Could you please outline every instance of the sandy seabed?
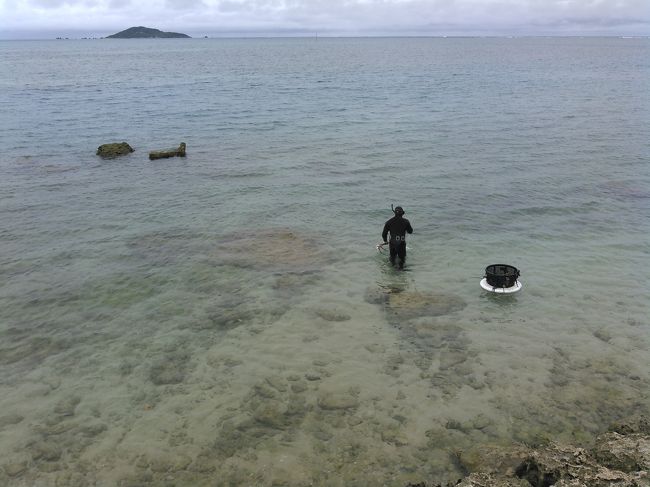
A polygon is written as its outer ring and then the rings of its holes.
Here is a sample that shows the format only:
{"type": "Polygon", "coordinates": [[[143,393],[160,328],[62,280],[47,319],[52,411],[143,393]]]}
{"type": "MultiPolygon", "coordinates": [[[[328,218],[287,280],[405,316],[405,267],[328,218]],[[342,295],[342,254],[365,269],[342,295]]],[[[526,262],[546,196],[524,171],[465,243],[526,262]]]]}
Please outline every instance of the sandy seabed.
{"type": "Polygon", "coordinates": [[[464,474],[454,460],[456,454],[487,443],[537,445],[554,438],[586,442],[612,420],[647,410],[649,383],[640,321],[627,317],[613,327],[589,328],[589,315],[568,325],[510,313],[518,298],[498,302],[485,295],[486,306],[470,306],[467,297],[416,286],[412,273],[391,271],[380,255],[374,267],[382,270],[380,280],[338,272],[336,259],[315,238],[286,229],[269,229],[220,239],[217,245],[207,245],[203,236],[173,233],[145,235],[124,244],[125,260],[146,265],[147,272],[128,267],[106,279],[55,289],[25,301],[26,318],[7,330],[0,351],[3,379],[0,385],[0,484],[10,486],[139,486],[404,485],[424,480],[453,481],[464,474]],[[185,251],[195,256],[189,264],[174,258],[185,251]]]}

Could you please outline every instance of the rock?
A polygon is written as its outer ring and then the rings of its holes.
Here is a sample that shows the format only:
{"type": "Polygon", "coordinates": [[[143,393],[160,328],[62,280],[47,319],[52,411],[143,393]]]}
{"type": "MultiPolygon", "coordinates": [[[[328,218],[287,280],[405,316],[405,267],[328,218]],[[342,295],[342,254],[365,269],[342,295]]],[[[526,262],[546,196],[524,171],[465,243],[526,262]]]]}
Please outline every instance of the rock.
{"type": "Polygon", "coordinates": [[[280,402],[274,401],[269,401],[259,406],[254,412],[253,415],[254,420],[260,424],[266,426],[276,429],[283,429],[287,424],[287,419],[285,415],[286,409],[280,402]]]}
{"type": "Polygon", "coordinates": [[[110,159],[125,155],[126,155],[135,151],[129,144],[125,142],[119,143],[111,143],[100,145],[97,150],[96,155],[97,155],[105,159],[110,159]]]}
{"type": "Polygon", "coordinates": [[[73,416],[77,405],[81,402],[81,398],[77,396],[70,396],[58,402],[54,409],[55,413],[61,416],[73,416]]]}
{"type": "Polygon", "coordinates": [[[0,364],[10,364],[21,361],[34,364],[39,363],[48,357],[62,352],[71,346],[71,342],[65,340],[48,337],[35,336],[23,340],[12,346],[7,347],[4,342],[0,344],[0,364]]]}
{"type": "Polygon", "coordinates": [[[172,457],[165,455],[153,457],[148,463],[148,466],[152,472],[159,473],[175,472],[185,470],[191,464],[192,460],[189,456],[181,454],[181,455],[172,457]]]}
{"type": "Polygon", "coordinates": [[[286,228],[278,228],[276,229],[263,229],[246,232],[240,232],[224,238],[214,250],[212,254],[214,258],[234,266],[259,270],[263,269],[283,272],[289,269],[295,273],[311,273],[319,271],[329,259],[330,255],[328,249],[321,246],[316,237],[301,234],[286,228]]]}
{"type": "MultiPolygon", "coordinates": [[[[650,436],[646,433],[637,433],[621,434],[614,431],[598,436],[591,451],[576,446],[553,444],[537,449],[517,445],[509,447],[493,445],[481,445],[466,451],[453,450],[453,454],[461,470],[472,473],[457,485],[464,487],[512,487],[516,486],[595,487],[637,487],[650,485],[650,436]]],[[[631,431],[643,430],[647,425],[647,421],[643,417],[617,423],[614,428],[631,431]]],[[[450,422],[447,427],[456,426],[450,422]]]]}
{"type": "Polygon", "coordinates": [[[148,471],[139,471],[139,472],[128,474],[122,478],[117,482],[117,487],[142,487],[150,483],[153,479],[153,474],[148,471]]]}
{"type": "Polygon", "coordinates": [[[176,157],[176,156],[181,157],[186,157],[186,144],[183,142],[181,142],[178,148],[156,151],[151,151],[149,154],[149,159],[152,160],[165,158],[176,157]]]}
{"type": "Polygon", "coordinates": [[[433,316],[431,317],[445,315],[462,309],[467,305],[462,299],[456,296],[432,293],[411,292],[390,293],[387,304],[387,310],[392,322],[400,323],[405,320],[427,316],[433,316]]]}
{"type": "Polygon", "coordinates": [[[440,364],[439,369],[442,371],[449,369],[461,364],[467,360],[467,354],[463,351],[451,351],[443,350],[440,355],[440,364]]]}
{"type": "Polygon", "coordinates": [[[265,384],[258,384],[253,387],[256,396],[266,399],[274,399],[277,395],[275,391],[271,388],[265,384]]]}
{"type": "Polygon", "coordinates": [[[455,451],[457,461],[464,471],[473,472],[480,471],[484,473],[507,475],[513,476],[517,468],[529,457],[530,453],[529,448],[522,446],[516,446],[506,447],[494,444],[480,444],[475,447],[463,452],[455,451]]]}
{"type": "MultiPolygon", "coordinates": [[[[531,484],[524,480],[515,478],[502,478],[488,474],[478,473],[474,473],[469,476],[456,485],[456,487],[531,487],[531,484]]],[[[541,485],[548,485],[546,484],[538,484],[541,485]]]]}
{"type": "Polygon", "coordinates": [[[79,426],[77,423],[72,421],[65,421],[63,416],[58,416],[54,415],[49,417],[45,425],[37,425],[35,428],[36,431],[45,436],[58,435],[65,433],[79,426]]]}
{"type": "Polygon", "coordinates": [[[40,442],[36,444],[32,447],[32,456],[34,460],[57,461],[61,458],[62,454],[62,450],[60,446],[56,443],[50,441],[46,442],[40,442]]]}
{"type": "Polygon", "coordinates": [[[12,462],[14,463],[5,464],[3,467],[5,474],[10,477],[16,477],[22,474],[27,468],[27,462],[12,462]]]}
{"type": "Polygon", "coordinates": [[[349,321],[352,318],[346,313],[340,311],[328,309],[318,309],[314,311],[317,316],[326,321],[335,322],[349,321]]]}
{"type": "Polygon", "coordinates": [[[318,405],[321,409],[328,410],[337,410],[352,409],[358,407],[359,403],[357,398],[348,394],[340,393],[334,393],[330,394],[324,394],[319,397],[318,401],[318,405]]]}
{"type": "Polygon", "coordinates": [[[308,390],[307,384],[303,382],[298,382],[291,385],[291,391],[295,393],[300,393],[304,392],[308,390]]]}
{"type": "Polygon", "coordinates": [[[600,463],[609,469],[613,469],[628,473],[643,470],[650,470],[650,437],[639,433],[624,435],[615,432],[612,432],[599,436],[592,451],[594,458],[600,463]]]}
{"type": "Polygon", "coordinates": [[[397,430],[390,429],[388,430],[382,431],[381,436],[383,442],[398,446],[405,446],[409,444],[408,439],[404,435],[400,434],[397,430]]]}
{"type": "Polygon", "coordinates": [[[90,484],[87,479],[80,473],[76,472],[66,471],[58,475],[55,482],[55,487],[85,487],[90,484]]]}
{"type": "Polygon", "coordinates": [[[463,423],[464,426],[463,431],[478,430],[483,430],[488,427],[492,425],[492,421],[484,415],[480,414],[480,415],[474,418],[466,423],[463,423]]]}
{"type": "Polygon", "coordinates": [[[98,435],[107,430],[107,426],[102,423],[91,423],[89,424],[85,424],[79,428],[79,432],[84,436],[89,437],[94,437],[98,435]]]}
{"type": "Polygon", "coordinates": [[[184,381],[187,371],[187,366],[189,359],[189,355],[182,353],[174,353],[160,360],[151,367],[149,375],[150,380],[156,385],[178,384],[184,381]]]}
{"type": "Polygon", "coordinates": [[[18,414],[7,414],[9,415],[0,416],[0,428],[4,428],[5,426],[17,424],[23,421],[24,417],[18,414]]]}
{"type": "Polygon", "coordinates": [[[40,462],[37,467],[40,472],[47,473],[52,473],[60,471],[62,468],[60,464],[56,462],[40,462]]]}
{"type": "Polygon", "coordinates": [[[372,288],[367,288],[364,294],[364,299],[366,303],[380,305],[385,303],[389,299],[389,295],[384,289],[378,288],[374,288],[370,287],[372,288]]]}
{"type": "Polygon", "coordinates": [[[609,427],[609,431],[615,432],[624,435],[636,433],[642,433],[640,434],[650,435],[650,418],[644,415],[638,415],[630,418],[623,419],[615,422],[609,427]]]}
{"type": "Polygon", "coordinates": [[[287,385],[284,380],[280,377],[276,376],[272,376],[265,379],[268,384],[269,385],[273,388],[279,392],[286,392],[287,390],[287,385]]]}
{"type": "MultiPolygon", "coordinates": [[[[619,487],[636,487],[644,484],[639,481],[643,478],[648,482],[648,472],[639,470],[627,472],[608,468],[600,464],[583,449],[572,446],[560,445],[552,445],[545,448],[532,451],[530,456],[517,469],[515,473],[517,477],[527,480],[530,485],[547,485],[568,486],[572,485],[594,487],[606,487],[615,485],[619,487]]],[[[613,448],[625,448],[621,445],[613,448]]]]}

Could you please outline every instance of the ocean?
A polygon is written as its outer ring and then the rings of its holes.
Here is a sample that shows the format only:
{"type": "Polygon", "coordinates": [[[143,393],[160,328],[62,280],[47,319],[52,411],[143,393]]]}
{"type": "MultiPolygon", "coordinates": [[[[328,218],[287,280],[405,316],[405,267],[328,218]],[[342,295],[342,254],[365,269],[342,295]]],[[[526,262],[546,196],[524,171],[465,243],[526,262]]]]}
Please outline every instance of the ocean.
{"type": "Polygon", "coordinates": [[[223,39],[0,41],[0,484],[10,486],[403,486],[410,482],[450,482],[464,475],[458,458],[486,445],[564,441],[586,445],[613,420],[650,410],[650,39],[611,38],[304,38],[296,39],[223,39]],[[413,227],[405,270],[398,272],[376,248],[392,205],[402,205],[413,227]],[[510,264],[521,270],[522,291],[500,297],[483,291],[478,284],[489,264],[510,264]],[[108,161],[94,155],[99,144],[127,141],[136,152],[108,161]],[[149,161],[147,152],[187,143],[187,157],[149,161]]]}

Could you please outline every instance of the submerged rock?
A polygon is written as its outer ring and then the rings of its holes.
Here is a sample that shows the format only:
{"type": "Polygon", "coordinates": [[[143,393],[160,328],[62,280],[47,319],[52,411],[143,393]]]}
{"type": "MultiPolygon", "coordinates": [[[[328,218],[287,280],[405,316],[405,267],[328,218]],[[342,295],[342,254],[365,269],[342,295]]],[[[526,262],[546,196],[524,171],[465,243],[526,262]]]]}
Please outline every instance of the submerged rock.
{"type": "Polygon", "coordinates": [[[351,320],[351,316],[345,312],[334,309],[327,309],[323,308],[314,310],[314,312],[317,316],[326,321],[335,322],[339,322],[351,320]]]}
{"type": "Polygon", "coordinates": [[[58,402],[55,407],[54,410],[55,413],[61,416],[73,416],[75,412],[77,405],[81,402],[81,398],[73,395],[65,398],[58,402]]]}
{"type": "Polygon", "coordinates": [[[443,294],[405,291],[398,293],[391,293],[387,301],[387,311],[391,320],[399,322],[410,319],[428,316],[434,317],[448,314],[457,311],[462,310],[466,305],[465,301],[456,296],[443,294]]]}
{"type": "Polygon", "coordinates": [[[24,417],[18,414],[12,413],[14,414],[3,415],[5,416],[0,416],[0,429],[5,427],[6,426],[18,424],[24,420],[24,417]]]}
{"type": "Polygon", "coordinates": [[[320,270],[328,260],[328,254],[314,238],[285,228],[267,229],[245,233],[238,233],[224,239],[214,251],[212,255],[228,264],[244,268],[284,271],[289,270],[295,273],[306,273],[320,270]]]}
{"type": "Polygon", "coordinates": [[[181,142],[178,148],[175,148],[157,151],[153,151],[149,152],[149,159],[152,160],[174,157],[186,157],[186,144],[183,142],[181,142]]]}
{"type": "Polygon", "coordinates": [[[119,143],[113,143],[103,144],[98,147],[96,154],[101,157],[106,159],[110,159],[125,155],[134,152],[134,149],[126,142],[119,143]]]}
{"type": "Polygon", "coordinates": [[[16,477],[20,475],[27,470],[27,461],[22,462],[16,462],[5,464],[3,467],[5,474],[10,477],[16,477]]]}
{"type": "Polygon", "coordinates": [[[646,435],[650,435],[650,418],[643,415],[632,416],[632,417],[616,421],[611,424],[609,428],[609,431],[618,433],[624,435],[626,435],[638,433],[646,435]]]}
{"type": "Polygon", "coordinates": [[[184,381],[187,373],[188,363],[190,358],[189,354],[183,353],[171,354],[153,364],[150,370],[149,377],[152,383],[156,385],[161,385],[178,384],[184,381]]]}
{"type": "Polygon", "coordinates": [[[321,395],[318,399],[318,405],[321,409],[328,410],[340,410],[353,409],[359,406],[359,402],[357,398],[351,395],[342,393],[327,393],[321,395]]]}

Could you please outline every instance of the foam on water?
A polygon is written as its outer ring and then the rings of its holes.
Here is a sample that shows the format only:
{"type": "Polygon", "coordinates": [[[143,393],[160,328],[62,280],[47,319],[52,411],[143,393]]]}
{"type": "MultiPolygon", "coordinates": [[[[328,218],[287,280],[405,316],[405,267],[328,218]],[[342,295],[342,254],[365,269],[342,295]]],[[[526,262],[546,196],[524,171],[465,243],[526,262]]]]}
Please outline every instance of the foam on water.
{"type": "Polygon", "coordinates": [[[241,40],[34,42],[0,42],[0,92],[2,145],[0,195],[0,448],[2,485],[215,485],[375,485],[398,485],[425,480],[446,481],[460,476],[453,454],[489,442],[543,443],[551,438],[586,442],[615,418],[649,410],[650,371],[648,277],[649,186],[648,39],[311,39],[307,40],[241,40]],[[374,249],[391,203],[403,205],[414,227],[406,272],[396,272],[374,249]],[[477,285],[487,264],[504,262],[521,268],[524,291],[514,296],[491,296],[477,285]],[[93,156],[98,144],[126,139],[137,151],[121,159],[102,161],[93,156]],[[176,145],[181,139],[188,145],[188,158],[149,162],[146,150],[176,145]]]}

